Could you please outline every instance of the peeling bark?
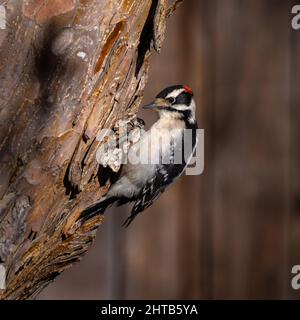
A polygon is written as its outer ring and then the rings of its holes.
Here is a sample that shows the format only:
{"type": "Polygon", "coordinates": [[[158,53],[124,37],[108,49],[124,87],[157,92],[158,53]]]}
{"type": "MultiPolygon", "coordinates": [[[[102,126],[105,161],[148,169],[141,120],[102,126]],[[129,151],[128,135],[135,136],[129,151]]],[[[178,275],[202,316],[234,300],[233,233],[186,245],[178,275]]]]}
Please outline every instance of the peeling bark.
{"type": "Polygon", "coordinates": [[[6,29],[0,29],[0,221],[0,264],[6,275],[6,290],[0,290],[0,299],[22,299],[33,298],[59,274],[82,256],[94,239],[96,230],[103,220],[100,215],[80,226],[75,223],[80,212],[103,195],[109,187],[110,177],[104,182],[104,172],[96,162],[96,152],[100,143],[95,139],[100,128],[112,128],[117,120],[136,114],[141,100],[147,77],[148,61],[152,48],[159,51],[163,40],[167,17],[172,12],[174,4],[169,7],[166,0],[139,1],[131,0],[118,1],[106,0],[52,0],[27,0],[21,1],[3,1],[6,17],[6,29]]]}

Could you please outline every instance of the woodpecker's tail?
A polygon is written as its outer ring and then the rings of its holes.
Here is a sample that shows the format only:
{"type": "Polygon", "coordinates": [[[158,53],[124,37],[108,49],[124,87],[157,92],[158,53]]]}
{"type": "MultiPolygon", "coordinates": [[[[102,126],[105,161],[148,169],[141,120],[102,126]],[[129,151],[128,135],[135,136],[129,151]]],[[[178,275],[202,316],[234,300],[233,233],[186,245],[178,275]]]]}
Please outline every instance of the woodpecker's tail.
{"type": "Polygon", "coordinates": [[[111,197],[109,198],[101,200],[103,201],[98,202],[82,211],[78,219],[79,220],[83,221],[81,222],[83,223],[88,220],[99,214],[103,214],[105,210],[117,200],[115,197],[111,197]]]}
{"type": "Polygon", "coordinates": [[[133,221],[137,215],[138,214],[132,214],[128,217],[127,218],[122,225],[122,227],[123,227],[127,228],[133,221]]]}

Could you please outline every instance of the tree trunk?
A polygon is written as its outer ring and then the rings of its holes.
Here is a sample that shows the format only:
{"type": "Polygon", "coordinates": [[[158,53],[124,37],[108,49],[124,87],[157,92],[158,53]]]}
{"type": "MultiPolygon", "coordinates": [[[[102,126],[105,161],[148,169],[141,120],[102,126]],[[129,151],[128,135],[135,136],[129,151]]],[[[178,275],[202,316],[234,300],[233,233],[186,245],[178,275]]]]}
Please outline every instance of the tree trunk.
{"type": "Polygon", "coordinates": [[[97,216],[82,225],[75,223],[81,211],[101,197],[109,186],[109,181],[102,183],[104,172],[98,165],[95,154],[99,146],[96,136],[100,128],[112,128],[115,122],[137,112],[147,77],[148,59],[152,48],[159,51],[164,36],[166,20],[176,6],[169,6],[165,0],[140,1],[136,0],[52,0],[25,0],[21,1],[5,1],[0,7],[5,23],[0,24],[0,207],[0,282],[3,287],[0,293],[1,299],[20,299],[33,298],[51,281],[66,268],[79,259],[91,244],[104,217],[97,216]]]}

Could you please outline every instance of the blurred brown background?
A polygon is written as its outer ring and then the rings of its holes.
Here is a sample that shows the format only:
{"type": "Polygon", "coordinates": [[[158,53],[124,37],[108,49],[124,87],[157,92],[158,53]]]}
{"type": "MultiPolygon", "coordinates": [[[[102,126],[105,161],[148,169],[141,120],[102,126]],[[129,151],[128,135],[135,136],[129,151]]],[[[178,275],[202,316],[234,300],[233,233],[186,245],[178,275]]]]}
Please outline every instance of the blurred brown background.
{"type": "MultiPolygon", "coordinates": [[[[299,151],[300,133],[298,129],[300,113],[299,99],[300,55],[300,31],[293,31],[291,27],[291,9],[294,2],[285,0],[186,0],[169,22],[166,40],[161,54],[152,57],[151,70],[144,101],[148,102],[165,86],[179,83],[188,84],[193,88],[198,108],[197,113],[199,126],[205,129],[205,170],[201,176],[185,176],[173,186],[149,209],[137,218],[128,229],[120,228],[121,224],[129,213],[129,208],[111,209],[107,211],[105,223],[99,229],[96,243],[81,262],[65,272],[40,295],[39,299],[83,299],[206,298],[300,298],[300,291],[291,290],[291,267],[300,263],[300,206],[299,151]]],[[[149,112],[141,114],[148,122],[155,120],[149,112]]]]}

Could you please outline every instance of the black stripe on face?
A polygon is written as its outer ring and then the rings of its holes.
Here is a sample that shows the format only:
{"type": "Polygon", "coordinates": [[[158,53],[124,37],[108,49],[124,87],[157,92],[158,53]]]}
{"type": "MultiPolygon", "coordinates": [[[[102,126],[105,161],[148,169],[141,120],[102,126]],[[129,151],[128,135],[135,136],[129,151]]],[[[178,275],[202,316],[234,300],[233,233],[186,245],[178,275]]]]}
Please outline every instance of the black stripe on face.
{"type": "Polygon", "coordinates": [[[194,127],[196,122],[194,121],[191,122],[191,119],[196,120],[192,117],[192,113],[191,110],[186,110],[184,111],[180,111],[181,116],[182,114],[182,119],[185,123],[187,129],[195,128],[194,127]]]}
{"type": "Polygon", "coordinates": [[[176,98],[175,104],[181,104],[185,105],[190,106],[192,98],[192,95],[190,93],[186,92],[183,92],[179,94],[176,98]]]}

